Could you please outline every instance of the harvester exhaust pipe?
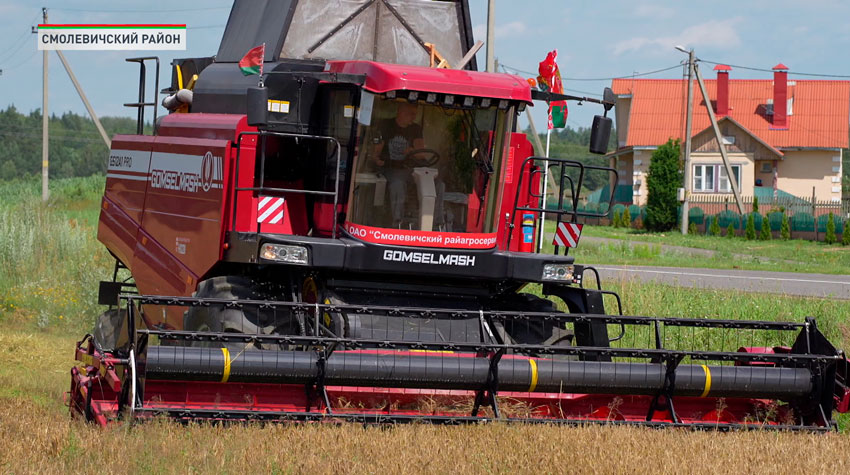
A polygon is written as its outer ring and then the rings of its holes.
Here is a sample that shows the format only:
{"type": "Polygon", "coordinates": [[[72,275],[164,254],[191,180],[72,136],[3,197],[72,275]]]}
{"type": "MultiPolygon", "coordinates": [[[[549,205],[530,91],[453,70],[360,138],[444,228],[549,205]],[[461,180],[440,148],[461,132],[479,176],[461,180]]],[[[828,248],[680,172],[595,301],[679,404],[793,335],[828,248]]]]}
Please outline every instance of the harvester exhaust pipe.
{"type": "MultiPolygon", "coordinates": [[[[338,351],[325,361],[324,384],[334,386],[386,387],[457,390],[479,390],[487,387],[490,360],[466,355],[415,355],[391,352],[354,352],[338,351]]],[[[148,348],[146,376],[149,380],[201,381],[295,384],[309,384],[318,378],[319,358],[314,352],[246,350],[236,355],[217,348],[159,347],[148,348]]],[[[626,363],[518,358],[504,357],[498,363],[499,391],[641,395],[652,395],[665,385],[666,366],[658,363],[626,363]]],[[[811,394],[813,389],[812,374],[809,369],[765,366],[726,366],[680,365],[675,369],[675,383],[673,395],[693,397],[737,397],[794,400],[811,394]]]]}

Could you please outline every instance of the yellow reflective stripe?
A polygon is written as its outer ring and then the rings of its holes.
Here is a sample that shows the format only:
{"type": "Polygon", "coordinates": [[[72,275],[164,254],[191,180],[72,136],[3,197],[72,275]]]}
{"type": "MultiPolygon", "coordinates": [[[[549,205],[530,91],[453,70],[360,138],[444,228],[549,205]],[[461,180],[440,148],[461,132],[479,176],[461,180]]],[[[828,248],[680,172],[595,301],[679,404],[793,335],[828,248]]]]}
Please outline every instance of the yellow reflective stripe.
{"type": "Polygon", "coordinates": [[[182,70],[180,66],[181,65],[175,65],[176,71],[177,71],[178,81],[178,90],[183,88],[183,79],[182,70]]]}
{"type": "Polygon", "coordinates": [[[528,359],[529,363],[531,367],[531,380],[528,392],[533,392],[536,388],[538,381],[538,369],[536,361],[533,359],[528,359]]]}
{"type": "Polygon", "coordinates": [[[703,398],[708,396],[711,387],[711,376],[710,369],[706,365],[702,365],[705,375],[705,384],[703,393],[699,396],[703,398]]]}
{"type": "Polygon", "coordinates": [[[224,358],[224,364],[223,373],[221,381],[222,383],[226,383],[229,379],[231,368],[231,362],[230,355],[228,349],[223,347],[221,348],[224,358]]]}

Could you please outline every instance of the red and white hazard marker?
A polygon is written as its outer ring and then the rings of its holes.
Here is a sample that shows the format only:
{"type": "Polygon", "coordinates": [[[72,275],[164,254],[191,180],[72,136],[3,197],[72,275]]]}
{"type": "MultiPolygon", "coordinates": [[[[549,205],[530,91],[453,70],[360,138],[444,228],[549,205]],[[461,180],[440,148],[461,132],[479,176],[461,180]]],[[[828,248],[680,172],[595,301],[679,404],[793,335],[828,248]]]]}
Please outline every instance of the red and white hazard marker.
{"type": "Polygon", "coordinates": [[[564,247],[573,248],[577,247],[583,226],[582,224],[570,223],[559,223],[554,237],[553,245],[564,247]]]}
{"type": "Polygon", "coordinates": [[[260,197],[258,204],[257,222],[263,224],[277,224],[281,222],[284,216],[284,198],[274,197],[260,197]]]}

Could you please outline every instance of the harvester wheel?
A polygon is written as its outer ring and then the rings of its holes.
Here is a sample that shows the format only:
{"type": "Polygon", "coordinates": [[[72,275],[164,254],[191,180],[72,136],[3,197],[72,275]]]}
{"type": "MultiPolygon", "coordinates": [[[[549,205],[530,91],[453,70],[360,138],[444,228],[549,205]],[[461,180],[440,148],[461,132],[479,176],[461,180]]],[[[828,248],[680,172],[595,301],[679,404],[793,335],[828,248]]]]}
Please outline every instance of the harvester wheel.
{"type": "MultiPolygon", "coordinates": [[[[219,305],[190,307],[184,319],[184,329],[190,331],[202,331],[228,333],[261,334],[279,333],[284,334],[301,334],[297,324],[289,311],[285,309],[261,309],[254,307],[229,308],[219,305]]],[[[238,276],[219,276],[202,281],[193,295],[198,298],[235,299],[244,300],[280,300],[267,295],[261,291],[261,284],[248,277],[238,276]]],[[[231,342],[223,345],[230,351],[241,351],[245,349],[279,349],[278,345],[271,344],[259,346],[252,343],[243,343],[231,342]]],[[[206,342],[196,342],[196,346],[223,346],[219,343],[206,342]]]]}
{"type": "MultiPolygon", "coordinates": [[[[558,346],[572,346],[573,332],[565,328],[557,326],[550,321],[536,321],[518,322],[505,328],[505,332],[515,343],[522,344],[558,346]]],[[[527,293],[509,295],[504,302],[502,308],[512,311],[545,312],[550,313],[560,313],[554,303],[549,300],[527,293]]]]}
{"type": "Polygon", "coordinates": [[[99,316],[95,322],[92,334],[95,344],[99,351],[104,351],[111,352],[126,347],[129,340],[128,334],[126,333],[127,323],[127,310],[114,308],[106,311],[99,316]]]}

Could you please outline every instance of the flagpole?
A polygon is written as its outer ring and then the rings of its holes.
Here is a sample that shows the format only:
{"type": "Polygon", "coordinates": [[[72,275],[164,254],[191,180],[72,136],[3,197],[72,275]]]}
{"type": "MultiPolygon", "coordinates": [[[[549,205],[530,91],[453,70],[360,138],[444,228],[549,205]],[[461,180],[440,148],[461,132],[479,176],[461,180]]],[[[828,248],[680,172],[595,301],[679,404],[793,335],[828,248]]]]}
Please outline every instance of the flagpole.
{"type": "MultiPolygon", "coordinates": [[[[543,187],[543,210],[547,208],[548,177],[549,169],[549,161],[546,159],[545,164],[543,179],[544,180],[543,187]]],[[[546,213],[542,211],[541,216],[537,247],[538,254],[542,249],[544,234],[546,213]]],[[[550,157],[551,129],[550,127],[547,131],[547,135],[545,155],[547,159],[550,157]]]]}

